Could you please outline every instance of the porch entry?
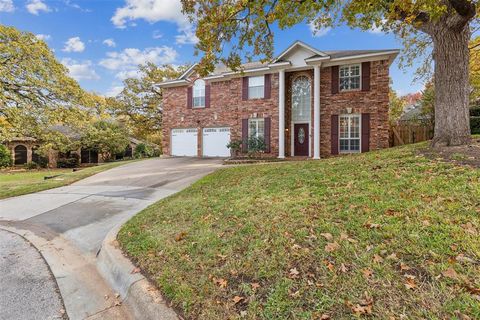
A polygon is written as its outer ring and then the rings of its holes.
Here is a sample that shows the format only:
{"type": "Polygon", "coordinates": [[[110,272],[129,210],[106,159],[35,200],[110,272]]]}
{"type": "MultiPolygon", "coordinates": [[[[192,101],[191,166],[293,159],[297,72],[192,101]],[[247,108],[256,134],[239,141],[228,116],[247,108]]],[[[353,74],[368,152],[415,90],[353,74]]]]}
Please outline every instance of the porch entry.
{"type": "Polygon", "coordinates": [[[309,125],[310,124],[307,123],[303,124],[294,124],[294,155],[297,156],[309,156],[309,125]]]}

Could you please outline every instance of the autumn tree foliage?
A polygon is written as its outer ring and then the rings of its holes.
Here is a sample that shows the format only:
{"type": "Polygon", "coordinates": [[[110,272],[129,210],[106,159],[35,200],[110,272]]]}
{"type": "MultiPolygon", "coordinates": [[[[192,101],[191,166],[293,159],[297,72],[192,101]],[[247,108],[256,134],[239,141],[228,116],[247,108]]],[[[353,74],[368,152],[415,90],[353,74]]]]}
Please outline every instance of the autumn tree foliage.
{"type": "Polygon", "coordinates": [[[410,61],[433,46],[434,75],[436,92],[435,99],[435,134],[432,145],[459,145],[468,143],[470,139],[468,115],[469,85],[469,42],[471,35],[471,26],[478,23],[479,12],[478,0],[337,0],[319,1],[299,1],[281,0],[247,1],[182,0],[184,11],[196,22],[199,41],[196,48],[204,53],[201,62],[203,74],[213,70],[216,63],[222,61],[234,69],[239,67],[243,58],[251,59],[257,55],[265,61],[273,56],[273,44],[274,36],[271,26],[276,24],[281,30],[305,21],[311,23],[318,28],[346,23],[352,27],[358,27],[364,30],[380,26],[385,31],[391,31],[404,40],[407,60],[410,61]]]}
{"type": "Polygon", "coordinates": [[[182,66],[177,68],[169,65],[157,66],[151,63],[139,66],[139,77],[124,79],[124,89],[115,97],[107,99],[108,109],[116,118],[126,126],[133,135],[144,140],[158,144],[161,140],[160,132],[161,132],[163,106],[162,101],[162,90],[156,85],[160,82],[180,76],[186,68],[182,66]]]}

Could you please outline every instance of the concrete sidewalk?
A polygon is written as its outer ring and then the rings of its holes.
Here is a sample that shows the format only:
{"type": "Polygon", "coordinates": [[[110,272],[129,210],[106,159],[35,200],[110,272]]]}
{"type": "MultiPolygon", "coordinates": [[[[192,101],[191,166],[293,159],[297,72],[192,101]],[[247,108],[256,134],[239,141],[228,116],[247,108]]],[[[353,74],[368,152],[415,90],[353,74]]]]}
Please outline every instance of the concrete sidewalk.
{"type": "Polygon", "coordinates": [[[153,159],[132,163],[106,171],[78,182],[73,185],[9,199],[0,200],[0,226],[25,236],[44,256],[56,278],[68,315],[72,319],[82,319],[94,317],[105,319],[129,319],[129,313],[118,301],[117,294],[98,272],[96,265],[97,254],[104,239],[111,229],[124,223],[132,216],[146,207],[163,198],[181,190],[200,178],[221,166],[221,160],[215,159],[180,158],[168,158],[164,159],[153,159]]]}

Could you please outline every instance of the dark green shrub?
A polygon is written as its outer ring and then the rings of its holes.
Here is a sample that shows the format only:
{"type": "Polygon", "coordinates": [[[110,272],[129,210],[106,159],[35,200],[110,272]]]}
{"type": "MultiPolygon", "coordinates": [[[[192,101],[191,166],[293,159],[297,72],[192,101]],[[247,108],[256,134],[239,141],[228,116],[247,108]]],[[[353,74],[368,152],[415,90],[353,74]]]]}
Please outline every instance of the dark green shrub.
{"type": "Polygon", "coordinates": [[[10,152],[6,146],[2,145],[0,145],[0,168],[12,166],[12,158],[10,152]]]}
{"type": "Polygon", "coordinates": [[[139,143],[135,148],[134,153],[134,158],[156,157],[160,155],[160,150],[156,149],[155,150],[152,146],[144,144],[145,143],[139,143]]]}
{"type": "Polygon", "coordinates": [[[79,163],[79,159],[78,155],[74,154],[71,154],[71,156],[67,158],[61,158],[57,160],[57,167],[60,168],[74,168],[78,167],[79,163]]]}
{"type": "Polygon", "coordinates": [[[250,137],[247,144],[248,148],[248,153],[249,157],[258,157],[262,153],[265,151],[266,147],[265,141],[263,137],[250,137]]]}
{"type": "Polygon", "coordinates": [[[470,123],[471,133],[474,134],[480,134],[480,116],[471,116],[470,119],[470,123]]]}

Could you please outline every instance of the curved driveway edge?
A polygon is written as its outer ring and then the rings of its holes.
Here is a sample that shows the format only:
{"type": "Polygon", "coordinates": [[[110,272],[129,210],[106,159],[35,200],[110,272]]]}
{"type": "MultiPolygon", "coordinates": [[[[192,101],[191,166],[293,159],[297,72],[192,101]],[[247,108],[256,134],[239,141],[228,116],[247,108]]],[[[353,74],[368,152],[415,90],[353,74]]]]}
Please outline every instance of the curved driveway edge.
{"type": "Polygon", "coordinates": [[[63,302],[59,292],[58,286],[52,273],[42,255],[23,237],[14,233],[0,229],[0,281],[1,285],[0,304],[0,319],[62,319],[66,318],[63,302]]]}
{"type": "MultiPolygon", "coordinates": [[[[0,200],[0,226],[24,237],[43,255],[56,279],[68,316],[71,320],[98,319],[131,319],[131,311],[118,300],[126,298],[114,290],[101,274],[97,265],[97,255],[105,238],[113,228],[120,226],[137,213],[161,199],[180,191],[202,177],[223,166],[221,159],[177,158],[157,158],[127,164],[108,170],[67,186],[27,195],[0,200]]],[[[138,285],[130,286],[129,293],[139,290],[141,281],[138,285]]],[[[133,300],[127,298],[126,303],[133,300]]]]}
{"type": "Polygon", "coordinates": [[[126,305],[135,319],[156,320],[178,320],[179,318],[173,309],[169,307],[159,291],[140,273],[128,258],[124,256],[118,244],[116,238],[121,226],[118,226],[109,233],[103,242],[102,247],[97,258],[97,265],[101,274],[108,282],[115,292],[119,294],[122,299],[122,303],[126,305]]]}

